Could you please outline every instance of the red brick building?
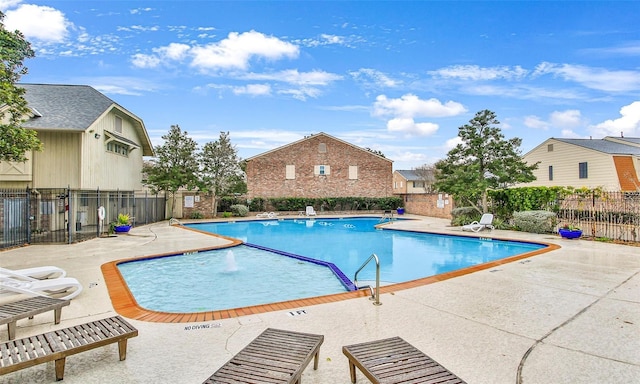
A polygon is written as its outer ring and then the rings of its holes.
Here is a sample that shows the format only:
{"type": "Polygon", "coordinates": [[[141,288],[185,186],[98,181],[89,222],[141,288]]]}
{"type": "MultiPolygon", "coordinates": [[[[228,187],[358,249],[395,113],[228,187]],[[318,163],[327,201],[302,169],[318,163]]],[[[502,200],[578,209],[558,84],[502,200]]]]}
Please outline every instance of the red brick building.
{"type": "Polygon", "coordinates": [[[248,198],[301,197],[311,198],[334,197],[392,197],[392,161],[369,151],[323,133],[318,133],[295,142],[247,159],[246,167],[248,198]]]}

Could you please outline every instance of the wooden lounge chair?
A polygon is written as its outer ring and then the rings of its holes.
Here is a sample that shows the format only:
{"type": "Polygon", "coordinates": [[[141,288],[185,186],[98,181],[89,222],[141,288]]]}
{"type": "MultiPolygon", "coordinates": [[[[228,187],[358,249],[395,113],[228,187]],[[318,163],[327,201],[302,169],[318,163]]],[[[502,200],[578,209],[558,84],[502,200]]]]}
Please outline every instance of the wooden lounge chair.
{"type": "Polygon", "coordinates": [[[0,344],[0,375],[16,371],[50,361],[55,361],[55,370],[56,380],[63,380],[66,357],[72,355],[116,342],[118,343],[120,361],[126,359],[127,340],[138,335],[138,331],[118,315],[110,318],[98,320],[75,326],[17,340],[8,341],[0,344]]]}
{"type": "Polygon", "coordinates": [[[283,383],[300,384],[303,371],[313,358],[314,362],[314,369],[318,369],[319,350],[324,339],[323,335],[311,334],[268,328],[205,381],[203,384],[242,383],[283,383]]]}
{"type": "Polygon", "coordinates": [[[7,324],[8,336],[10,340],[15,338],[16,326],[17,319],[32,318],[37,314],[50,311],[54,311],[54,324],[60,324],[62,307],[70,304],[70,300],[64,300],[41,296],[37,296],[21,300],[0,305],[0,324],[7,324]]]}
{"type": "Polygon", "coordinates": [[[401,338],[395,337],[392,338],[351,345],[343,347],[343,353],[347,356],[349,363],[351,382],[356,384],[356,366],[374,384],[384,383],[389,384],[403,383],[422,384],[435,383],[464,384],[464,381],[401,338]]]}

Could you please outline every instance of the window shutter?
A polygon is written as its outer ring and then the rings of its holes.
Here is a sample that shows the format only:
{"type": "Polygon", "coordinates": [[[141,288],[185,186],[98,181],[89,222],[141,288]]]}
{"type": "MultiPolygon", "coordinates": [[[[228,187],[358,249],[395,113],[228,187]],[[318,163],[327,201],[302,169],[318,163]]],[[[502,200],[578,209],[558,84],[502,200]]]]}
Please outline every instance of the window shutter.
{"type": "Polygon", "coordinates": [[[286,172],[285,179],[291,180],[295,179],[295,165],[286,165],[286,172]]]}
{"type": "Polygon", "coordinates": [[[358,178],[358,166],[349,166],[349,179],[353,180],[357,180],[358,178]]]}

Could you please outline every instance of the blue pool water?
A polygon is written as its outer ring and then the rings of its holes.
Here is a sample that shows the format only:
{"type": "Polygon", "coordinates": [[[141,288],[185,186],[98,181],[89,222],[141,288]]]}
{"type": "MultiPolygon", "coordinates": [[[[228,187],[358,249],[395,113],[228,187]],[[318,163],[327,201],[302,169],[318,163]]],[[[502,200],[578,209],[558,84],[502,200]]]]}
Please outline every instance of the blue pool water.
{"type": "MultiPolygon", "coordinates": [[[[380,222],[380,218],[350,218],[352,219],[280,220],[271,220],[247,222],[227,222],[192,224],[187,226],[200,230],[240,239],[245,242],[328,262],[335,264],[345,275],[352,279],[356,271],[369,256],[374,253],[379,257],[381,266],[381,280],[388,283],[397,283],[434,275],[531,251],[546,247],[540,244],[473,238],[469,237],[420,233],[414,232],[375,229],[380,222]]],[[[363,280],[375,280],[375,268],[363,270],[358,277],[363,280]]]]}
{"type": "MultiPolygon", "coordinates": [[[[253,305],[316,296],[344,291],[348,285],[339,279],[329,268],[263,250],[270,250],[316,260],[320,263],[335,267],[348,279],[353,280],[355,272],[373,252],[379,257],[382,283],[397,283],[435,275],[543,248],[543,244],[377,229],[380,218],[323,219],[305,219],[205,223],[189,224],[191,228],[235,238],[263,249],[242,246],[226,249],[123,263],[118,266],[135,298],[143,308],[168,312],[197,312],[253,305]]],[[[375,269],[373,263],[358,274],[358,281],[375,280],[375,269]]]]}
{"type": "Polygon", "coordinates": [[[230,249],[207,251],[117,264],[119,269],[138,304],[147,309],[174,313],[187,312],[200,312],[241,307],[316,296],[345,291],[344,287],[330,269],[316,264],[303,262],[295,259],[241,245],[230,249]]]}

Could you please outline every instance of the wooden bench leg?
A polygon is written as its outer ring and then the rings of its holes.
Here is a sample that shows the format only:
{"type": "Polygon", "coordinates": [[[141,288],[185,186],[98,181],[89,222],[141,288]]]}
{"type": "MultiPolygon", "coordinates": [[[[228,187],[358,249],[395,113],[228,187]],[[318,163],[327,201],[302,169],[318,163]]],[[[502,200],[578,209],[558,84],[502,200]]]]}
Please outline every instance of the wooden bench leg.
{"type": "Polygon", "coordinates": [[[316,352],[314,359],[314,370],[317,370],[318,369],[319,357],[319,349],[318,352],[316,352]]]}
{"type": "Polygon", "coordinates": [[[66,358],[64,357],[59,359],[55,360],[55,370],[56,380],[59,381],[63,380],[65,366],[65,362],[66,358]]]}
{"type": "Polygon", "coordinates": [[[62,308],[59,308],[54,310],[54,322],[55,324],[59,324],[61,319],[61,314],[62,308]]]}
{"type": "Polygon", "coordinates": [[[8,336],[9,340],[13,340],[15,338],[16,326],[16,321],[11,322],[7,323],[8,336]]]}
{"type": "Polygon", "coordinates": [[[123,339],[119,341],[118,342],[119,356],[119,360],[122,361],[126,359],[127,339],[123,339]]]}
{"type": "Polygon", "coordinates": [[[349,366],[350,372],[351,382],[355,384],[356,382],[356,373],[355,364],[350,361],[349,362],[349,366]]]}

